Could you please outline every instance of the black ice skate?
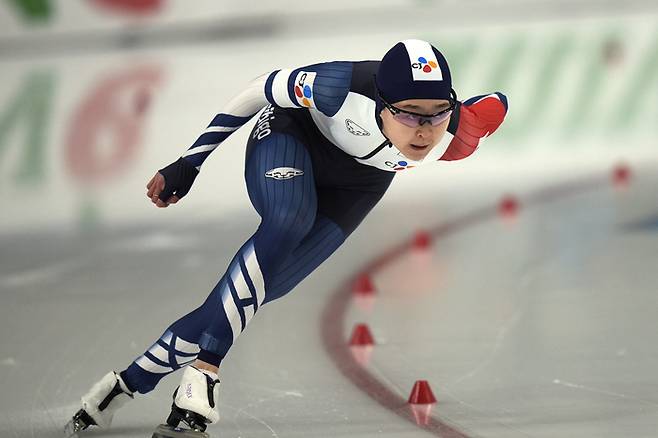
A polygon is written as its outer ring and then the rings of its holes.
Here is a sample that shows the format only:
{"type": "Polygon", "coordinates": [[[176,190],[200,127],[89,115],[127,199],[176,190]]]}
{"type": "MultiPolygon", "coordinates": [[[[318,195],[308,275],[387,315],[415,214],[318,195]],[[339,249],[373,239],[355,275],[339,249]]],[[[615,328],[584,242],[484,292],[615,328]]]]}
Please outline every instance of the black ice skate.
{"type": "Polygon", "coordinates": [[[216,422],[220,419],[215,402],[218,398],[219,380],[214,379],[196,368],[189,366],[184,371],[181,383],[173,395],[172,409],[165,424],[158,425],[151,438],[210,438],[206,432],[207,424],[216,422]],[[183,422],[183,427],[178,426],[183,422]]]}
{"type": "Polygon", "coordinates": [[[111,371],[103,377],[100,381],[93,385],[89,392],[82,397],[82,407],[65,426],[64,431],[67,438],[79,436],[77,434],[91,426],[97,426],[103,428],[109,427],[115,412],[128,401],[133,398],[133,394],[129,390],[119,375],[113,371],[111,371]]]}

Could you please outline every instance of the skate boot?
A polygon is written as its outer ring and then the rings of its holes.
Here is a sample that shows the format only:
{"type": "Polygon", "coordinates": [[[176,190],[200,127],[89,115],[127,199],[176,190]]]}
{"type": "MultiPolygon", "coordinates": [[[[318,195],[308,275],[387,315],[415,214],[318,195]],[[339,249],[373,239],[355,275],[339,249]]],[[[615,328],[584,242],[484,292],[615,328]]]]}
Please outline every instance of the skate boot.
{"type": "Polygon", "coordinates": [[[219,419],[217,405],[220,382],[215,376],[189,365],[184,371],[180,385],[173,394],[172,410],[167,419],[165,424],[160,424],[151,438],[209,438],[205,431],[208,423],[216,423],[219,419]],[[178,427],[182,421],[185,427],[178,427]]]}
{"type": "Polygon", "coordinates": [[[109,427],[115,412],[128,401],[134,397],[121,377],[116,372],[112,371],[103,377],[100,381],[93,385],[89,392],[82,397],[82,407],[65,426],[65,436],[70,437],[77,436],[77,433],[93,425],[103,428],[109,427]]]}

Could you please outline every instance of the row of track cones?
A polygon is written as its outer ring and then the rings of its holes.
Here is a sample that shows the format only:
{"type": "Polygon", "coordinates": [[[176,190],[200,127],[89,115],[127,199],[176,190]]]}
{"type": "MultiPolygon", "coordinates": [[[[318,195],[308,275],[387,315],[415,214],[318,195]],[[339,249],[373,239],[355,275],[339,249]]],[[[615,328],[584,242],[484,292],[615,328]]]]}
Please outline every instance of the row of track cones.
{"type": "MultiPolygon", "coordinates": [[[[415,420],[418,425],[427,425],[431,417],[431,411],[437,401],[427,380],[419,380],[415,382],[408,399],[408,403],[415,420]]],[[[349,345],[352,356],[357,363],[362,366],[367,366],[375,346],[375,339],[368,325],[363,323],[355,324],[349,340],[349,345]]],[[[369,299],[374,299],[376,293],[374,284],[370,276],[366,274],[363,274],[354,281],[352,290],[354,298],[358,300],[369,299]]],[[[427,233],[418,233],[414,240],[414,248],[427,249],[431,244],[431,236],[427,233]]]]}
{"type": "MultiPolygon", "coordinates": [[[[437,401],[427,380],[417,380],[414,385],[408,399],[408,403],[418,425],[426,425],[430,422],[432,408],[437,401]]],[[[354,359],[360,366],[367,366],[376,344],[374,336],[367,324],[359,323],[354,326],[349,341],[349,346],[354,359]]],[[[356,304],[364,310],[371,310],[376,296],[376,289],[372,278],[367,274],[359,275],[352,285],[352,294],[356,304]]],[[[498,212],[500,217],[507,221],[514,221],[518,215],[520,208],[520,203],[516,197],[507,194],[500,201],[498,205],[498,212]]],[[[433,242],[433,236],[431,232],[421,230],[414,235],[410,243],[412,250],[419,252],[425,252],[431,249],[433,242]]],[[[627,164],[617,164],[612,173],[612,182],[615,187],[623,189],[628,186],[631,178],[631,171],[627,164]]]]}
{"type": "MultiPolygon", "coordinates": [[[[511,195],[505,195],[500,201],[498,205],[498,213],[504,220],[513,222],[518,215],[520,208],[520,203],[517,198],[511,195]]],[[[629,185],[631,180],[632,174],[630,167],[624,163],[618,163],[613,169],[611,176],[611,180],[615,188],[619,190],[625,190],[629,185]]]]}
{"type": "MultiPolygon", "coordinates": [[[[407,401],[417,424],[422,425],[427,425],[431,416],[432,407],[438,402],[427,380],[417,380],[414,385],[407,401]]],[[[349,343],[352,355],[356,362],[363,366],[367,365],[375,345],[374,337],[366,324],[358,324],[354,327],[349,343]]]]}
{"type": "MultiPolygon", "coordinates": [[[[369,362],[375,343],[374,338],[367,324],[359,323],[354,327],[350,337],[349,344],[352,356],[356,362],[362,366],[367,366],[369,362]]],[[[374,284],[370,275],[364,273],[357,277],[352,285],[352,296],[355,303],[360,309],[367,312],[371,311],[374,304],[376,292],[374,284]]]]}
{"type": "MultiPolygon", "coordinates": [[[[498,215],[506,222],[515,222],[521,208],[521,204],[517,197],[509,194],[502,197],[498,205],[498,215]]],[[[628,165],[621,163],[613,168],[611,179],[616,189],[626,189],[630,183],[632,173],[628,165]]],[[[411,247],[414,251],[421,252],[427,251],[432,248],[433,240],[433,236],[431,232],[424,230],[418,230],[411,240],[411,247]]],[[[357,278],[356,282],[354,283],[353,290],[356,295],[362,297],[374,295],[374,288],[371,279],[365,274],[357,278]]]]}

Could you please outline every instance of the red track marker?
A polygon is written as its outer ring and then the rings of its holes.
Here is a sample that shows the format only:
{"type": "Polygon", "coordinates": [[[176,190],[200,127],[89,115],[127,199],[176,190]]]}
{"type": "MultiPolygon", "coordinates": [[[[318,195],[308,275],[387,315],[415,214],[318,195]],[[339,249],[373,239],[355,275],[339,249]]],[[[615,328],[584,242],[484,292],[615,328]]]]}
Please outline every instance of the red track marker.
{"type": "Polygon", "coordinates": [[[498,209],[500,215],[505,218],[514,218],[518,215],[519,207],[519,203],[517,199],[511,195],[507,195],[500,201],[498,209]]]}
{"type": "Polygon", "coordinates": [[[374,295],[375,292],[375,288],[371,279],[369,275],[365,274],[361,274],[356,280],[353,285],[353,293],[359,295],[374,295]]]}
{"type": "Polygon", "coordinates": [[[370,330],[366,324],[357,324],[354,328],[352,334],[349,344],[352,346],[372,346],[375,344],[374,339],[370,330]]]}
{"type": "Polygon", "coordinates": [[[432,244],[432,238],[431,234],[426,231],[422,230],[416,233],[413,240],[412,245],[414,249],[420,250],[424,251],[430,248],[432,244]]]}
{"type": "Polygon", "coordinates": [[[425,380],[420,380],[415,382],[415,383],[409,398],[408,403],[415,405],[422,405],[433,404],[437,402],[437,401],[430,387],[428,382],[425,380]]]}
{"type": "Polygon", "coordinates": [[[625,163],[620,163],[614,168],[612,176],[612,180],[614,185],[619,188],[624,188],[628,186],[630,182],[631,176],[631,171],[628,165],[624,164],[625,163]]]}

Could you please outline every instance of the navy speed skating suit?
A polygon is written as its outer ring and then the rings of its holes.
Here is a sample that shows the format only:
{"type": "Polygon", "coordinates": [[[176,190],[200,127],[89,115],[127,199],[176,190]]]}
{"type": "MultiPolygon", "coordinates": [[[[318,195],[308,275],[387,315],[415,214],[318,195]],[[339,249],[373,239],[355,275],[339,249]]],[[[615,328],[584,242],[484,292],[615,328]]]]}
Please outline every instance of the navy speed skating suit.
{"type": "Polygon", "coordinates": [[[248,323],[264,304],[285,295],[333,253],[355,229],[383,195],[397,172],[438,160],[460,160],[472,154],[485,136],[493,134],[502,122],[507,111],[507,98],[501,93],[483,94],[458,103],[451,116],[445,136],[421,162],[408,159],[382,133],[374,78],[380,61],[347,62],[337,61],[296,68],[277,70],[255,79],[223,109],[182,157],[190,168],[199,170],[208,155],[236,130],[260,112],[249,138],[246,155],[245,177],[250,199],[262,220],[257,230],[237,252],[226,271],[203,304],[168,327],[160,338],[121,374],[132,390],[145,393],[153,389],[160,379],[197,358],[218,365],[248,323]]]}

